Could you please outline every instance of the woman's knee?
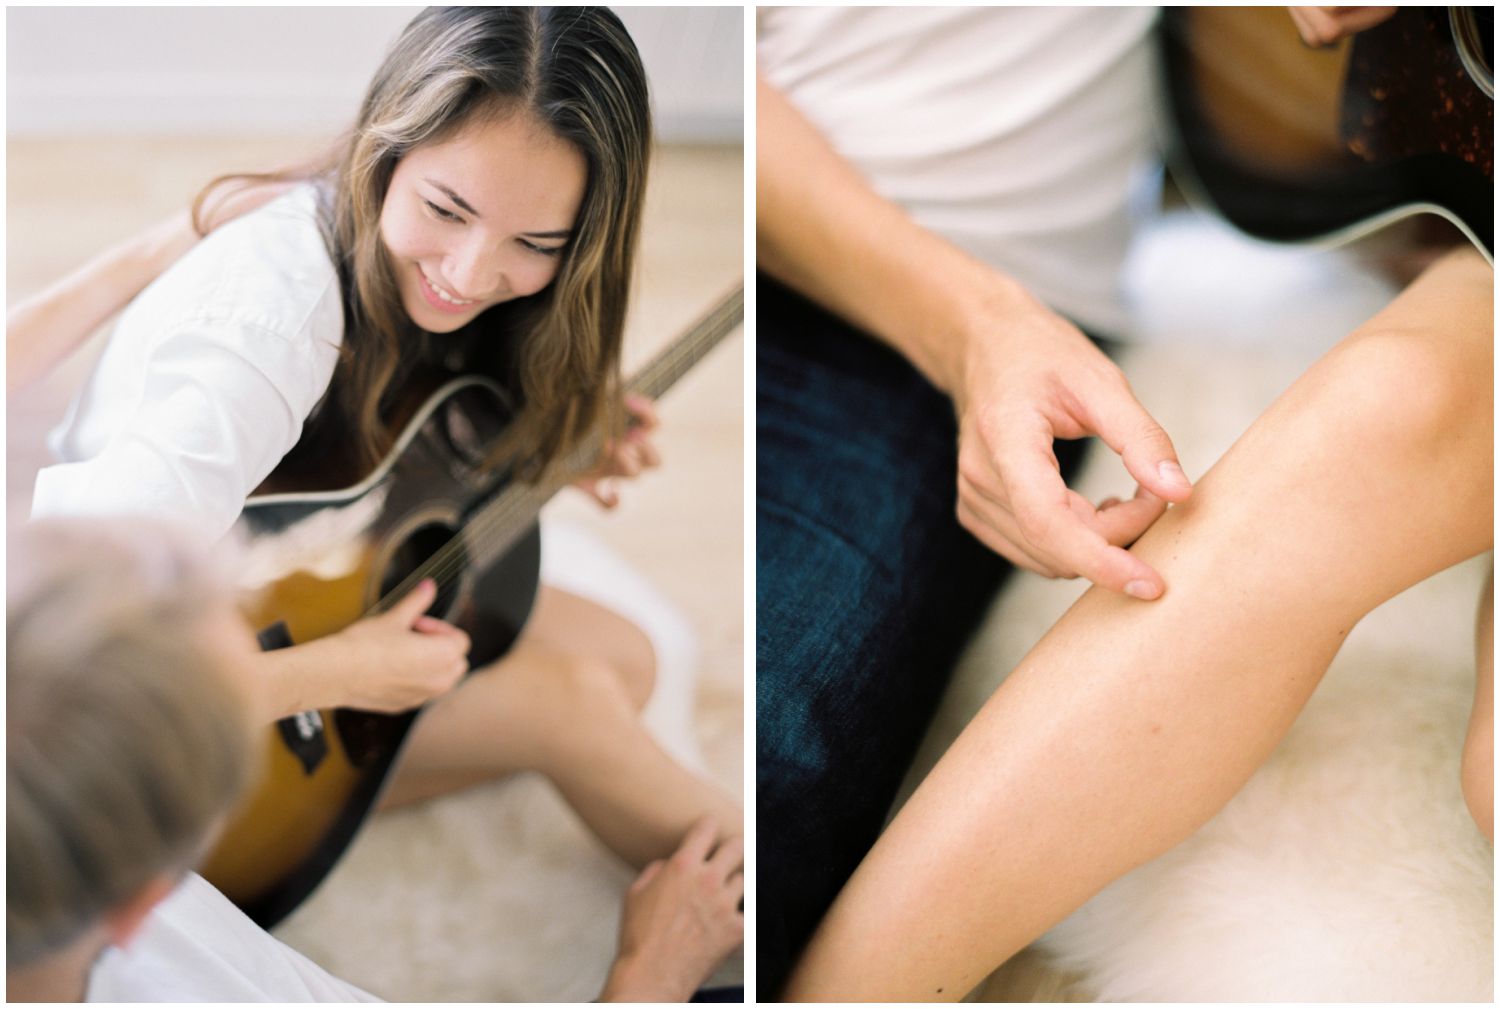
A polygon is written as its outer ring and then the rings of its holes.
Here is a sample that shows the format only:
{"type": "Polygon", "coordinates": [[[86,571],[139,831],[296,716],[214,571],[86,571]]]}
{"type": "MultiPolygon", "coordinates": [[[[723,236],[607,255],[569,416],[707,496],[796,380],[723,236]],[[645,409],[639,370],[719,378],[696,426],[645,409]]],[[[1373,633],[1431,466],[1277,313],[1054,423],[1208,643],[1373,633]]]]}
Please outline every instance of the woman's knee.
{"type": "Polygon", "coordinates": [[[601,657],[569,654],[558,657],[555,673],[558,689],[564,698],[561,705],[578,722],[606,720],[636,716],[639,707],[632,689],[631,675],[619,663],[601,657]]]}
{"type": "Polygon", "coordinates": [[[1362,436],[1369,450],[1428,457],[1437,452],[1476,450],[1479,444],[1492,445],[1492,354],[1474,341],[1450,341],[1428,331],[1373,327],[1351,336],[1330,358],[1334,387],[1346,418],[1362,436]]]}
{"type": "Polygon", "coordinates": [[[539,735],[539,768],[548,774],[579,767],[594,767],[622,740],[643,729],[635,700],[619,670],[613,663],[593,657],[563,654],[557,656],[550,673],[547,725],[539,735]]]}
{"type": "Polygon", "coordinates": [[[1343,375],[1337,390],[1348,408],[1371,427],[1372,435],[1389,440],[1391,450],[1411,449],[1419,452],[1452,451],[1492,445],[1493,361],[1493,273],[1483,258],[1466,248],[1442,257],[1383,310],[1353,334],[1328,358],[1343,375]]]}
{"type": "Polygon", "coordinates": [[[615,610],[580,596],[557,590],[545,590],[547,594],[539,605],[537,621],[532,630],[532,638],[550,652],[577,659],[576,667],[566,675],[589,677],[603,674],[598,671],[606,668],[627,694],[634,709],[640,711],[649,700],[657,679],[657,658],[650,631],[615,610]]]}

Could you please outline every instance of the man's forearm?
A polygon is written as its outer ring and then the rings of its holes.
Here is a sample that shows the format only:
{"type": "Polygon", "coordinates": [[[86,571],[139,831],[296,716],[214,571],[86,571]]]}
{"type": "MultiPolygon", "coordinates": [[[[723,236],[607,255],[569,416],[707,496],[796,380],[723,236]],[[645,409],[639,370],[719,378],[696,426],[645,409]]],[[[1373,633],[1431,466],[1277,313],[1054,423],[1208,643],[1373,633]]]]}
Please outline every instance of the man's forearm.
{"type": "Polygon", "coordinates": [[[50,286],[7,310],[7,385],[12,391],[42,377],[141,291],[197,241],[185,211],[109,249],[50,286]]]}
{"type": "Polygon", "coordinates": [[[267,721],[274,721],[301,712],[336,706],[346,698],[339,696],[336,671],[347,658],[334,637],[329,637],[290,647],[264,652],[256,659],[260,664],[260,673],[268,680],[262,692],[266,705],[265,716],[267,721]]]}
{"type": "Polygon", "coordinates": [[[958,383],[964,341],[978,320],[1030,300],[1019,285],[913,221],[900,207],[877,194],[778,90],[758,79],[757,176],[757,235],[759,268],[899,350],[937,386],[951,393],[958,383]]]}

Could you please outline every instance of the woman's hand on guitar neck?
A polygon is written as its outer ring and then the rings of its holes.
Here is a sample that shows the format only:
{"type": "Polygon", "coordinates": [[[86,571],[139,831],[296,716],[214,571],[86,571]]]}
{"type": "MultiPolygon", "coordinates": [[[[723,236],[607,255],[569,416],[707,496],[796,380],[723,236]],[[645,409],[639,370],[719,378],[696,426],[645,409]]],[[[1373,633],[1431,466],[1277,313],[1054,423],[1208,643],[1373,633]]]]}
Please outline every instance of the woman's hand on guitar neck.
{"type": "Polygon", "coordinates": [[[606,509],[613,509],[619,503],[619,495],[615,485],[615,478],[635,478],[646,470],[660,466],[661,457],[650,439],[660,423],[653,401],[636,393],[624,396],[624,405],[629,417],[624,437],[605,443],[600,461],[591,472],[574,482],[573,486],[587,493],[606,509]]]}
{"type": "Polygon", "coordinates": [[[452,689],[467,671],[470,639],[462,629],[424,614],[436,596],[436,585],[429,579],[422,582],[388,611],[363,619],[328,637],[264,654],[272,678],[273,718],[321,708],[344,707],[390,713],[410,710],[452,689]]]}

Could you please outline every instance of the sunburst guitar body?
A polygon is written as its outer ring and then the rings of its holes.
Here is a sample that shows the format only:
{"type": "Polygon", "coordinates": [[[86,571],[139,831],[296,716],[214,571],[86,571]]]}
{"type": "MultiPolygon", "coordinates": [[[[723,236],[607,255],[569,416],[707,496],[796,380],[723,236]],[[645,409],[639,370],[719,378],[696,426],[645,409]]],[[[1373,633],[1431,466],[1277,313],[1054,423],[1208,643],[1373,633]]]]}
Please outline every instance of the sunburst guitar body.
{"type": "MultiPolygon", "coordinates": [[[[503,389],[484,377],[470,376],[452,380],[424,397],[383,462],[361,482],[335,490],[259,494],[248,501],[240,521],[249,542],[241,581],[247,597],[246,612],[266,649],[305,643],[337,632],[368,615],[383,611],[426,577],[440,589],[430,612],[462,628],[471,636],[470,668],[479,668],[504,655],[520,634],[536,597],[540,562],[539,509],[555,492],[591,466],[599,451],[597,437],[537,485],[508,481],[487,468],[484,459],[512,416],[503,389]]],[[[269,732],[261,776],[250,798],[237,810],[202,874],[262,926],[271,927],[296,908],[324,879],[373,809],[419,710],[394,715],[330,708],[281,719],[269,732]]],[[[632,378],[627,387],[655,399],[739,324],[743,313],[742,289],[736,288],[632,378]]]]}

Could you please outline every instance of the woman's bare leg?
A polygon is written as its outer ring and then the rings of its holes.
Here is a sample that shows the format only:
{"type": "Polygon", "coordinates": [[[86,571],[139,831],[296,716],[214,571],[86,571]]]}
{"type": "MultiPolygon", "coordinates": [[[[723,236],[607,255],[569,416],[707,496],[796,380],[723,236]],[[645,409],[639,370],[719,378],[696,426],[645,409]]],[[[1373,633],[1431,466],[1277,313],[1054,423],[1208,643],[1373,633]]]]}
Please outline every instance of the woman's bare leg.
{"type": "Polygon", "coordinates": [[[421,800],[525,769],[545,773],[589,827],[619,856],[638,866],[672,853],[691,825],[706,814],[714,817],[724,838],[743,833],[741,806],[719,787],[684,768],[663,751],[642,725],[638,713],[649,697],[654,676],[654,655],[649,641],[639,629],[616,614],[579,597],[544,587],[528,628],[511,652],[491,666],[475,672],[451,693],[429,707],[415,727],[382,808],[421,800]]]}
{"type": "Polygon", "coordinates": [[[1492,538],[1492,271],[1476,254],[1451,254],[1301,378],[1198,484],[1190,501],[1169,511],[1134,548],[1166,577],[1168,592],[1151,604],[1091,589],[1037,646],[976,716],[889,827],[838,898],[793,974],[786,995],[794,999],[958,999],[1008,958],[1111,881],[1185,839],[1232,797],[1285,734],[1352,626],[1374,606],[1424,577],[1488,548],[1492,538]]]}
{"type": "Polygon", "coordinates": [[[1492,568],[1481,597],[1476,630],[1476,690],[1462,758],[1461,778],[1466,804],[1480,829],[1493,844],[1493,776],[1494,768],[1493,745],[1494,698],[1493,681],[1494,649],[1494,573],[1492,568]]]}

